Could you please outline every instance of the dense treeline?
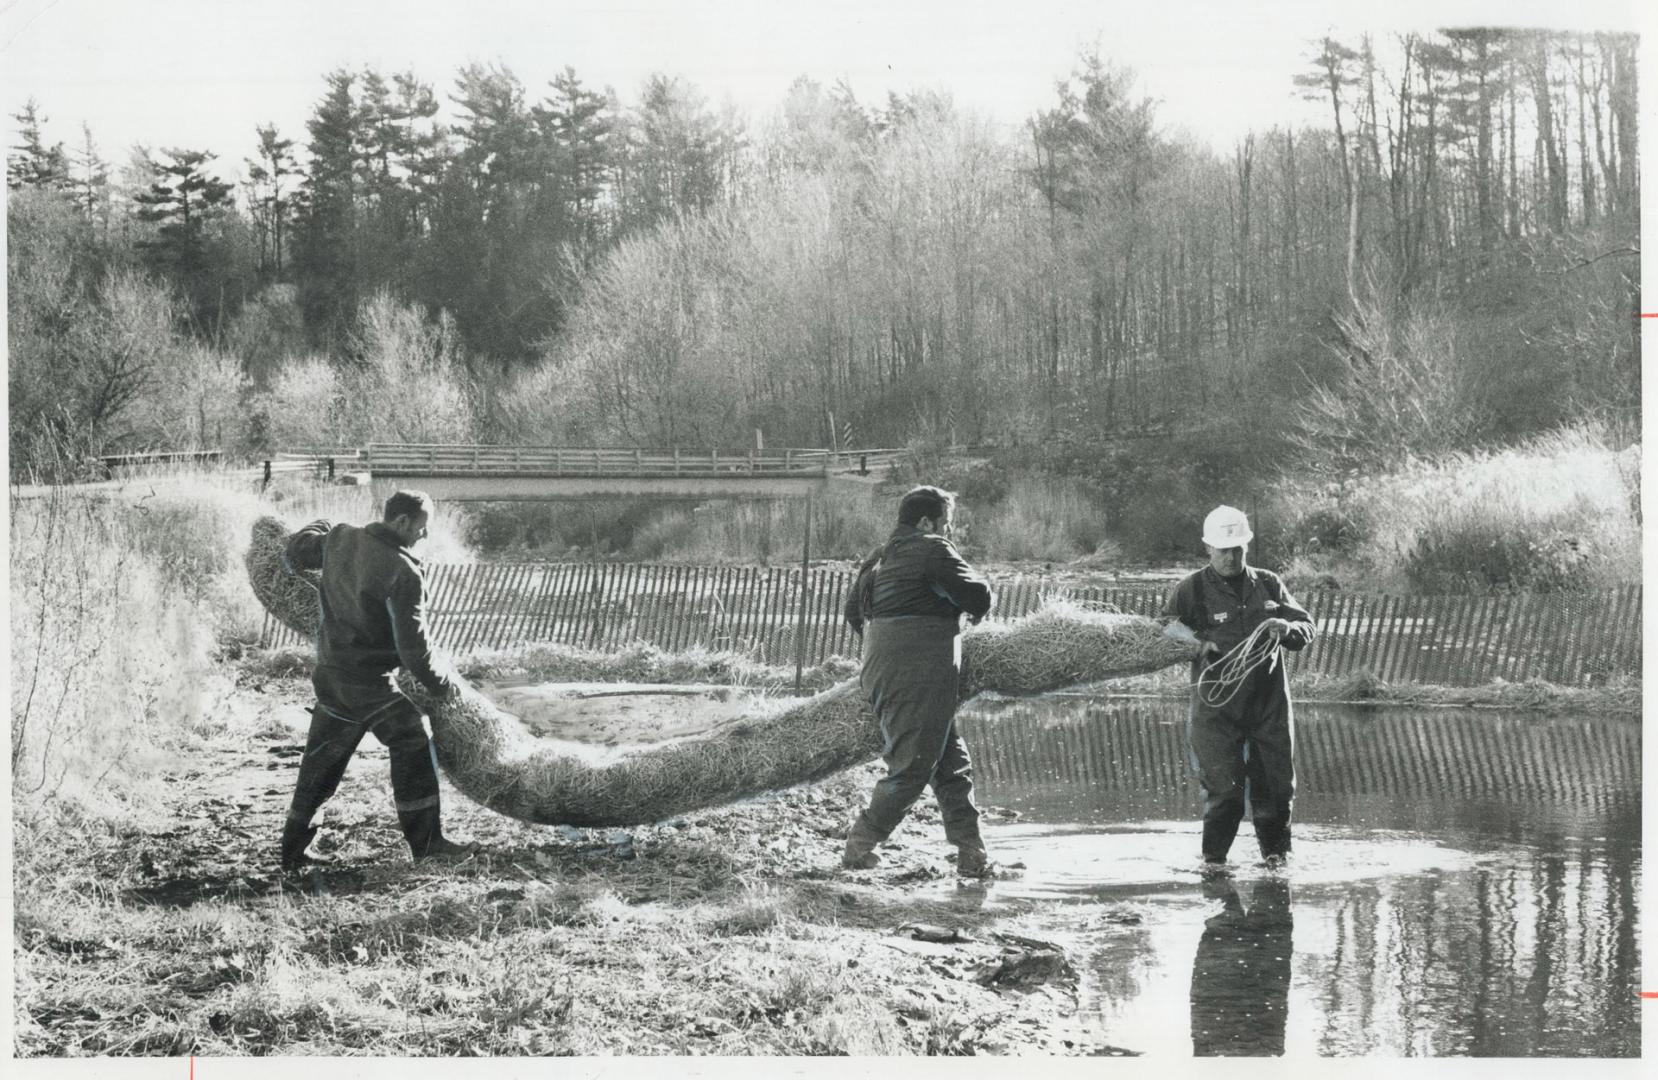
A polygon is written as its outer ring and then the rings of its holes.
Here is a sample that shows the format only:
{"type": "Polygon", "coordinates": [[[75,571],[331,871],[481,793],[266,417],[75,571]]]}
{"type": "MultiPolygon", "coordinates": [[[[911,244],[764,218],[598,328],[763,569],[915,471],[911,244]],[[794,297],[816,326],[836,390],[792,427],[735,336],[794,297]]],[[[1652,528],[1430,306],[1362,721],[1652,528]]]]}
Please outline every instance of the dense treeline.
{"type": "Polygon", "coordinates": [[[199,442],[249,450],[406,437],[695,446],[913,442],[999,444],[1028,464],[1094,477],[1109,496],[1206,490],[1294,463],[1342,468],[1527,436],[1585,416],[1628,415],[1637,405],[1638,196],[1635,38],[1625,35],[1473,29],[1314,44],[1292,87],[1327,109],[1327,127],[1254,132],[1223,155],[1166,132],[1128,73],[1085,55],[1045,109],[1011,132],[964,114],[936,94],[894,95],[878,107],[801,78],[775,113],[756,123],[715,109],[684,80],[652,76],[632,104],[585,85],[571,69],[535,91],[500,66],[464,67],[448,92],[453,118],[441,119],[438,90],[412,76],[341,70],[328,75],[303,136],[258,126],[235,189],[198,150],[136,151],[121,169],[106,163],[88,131],[73,153],[50,141],[31,102],[9,161],[13,464],[26,468],[42,432],[100,447],[199,442]]]}

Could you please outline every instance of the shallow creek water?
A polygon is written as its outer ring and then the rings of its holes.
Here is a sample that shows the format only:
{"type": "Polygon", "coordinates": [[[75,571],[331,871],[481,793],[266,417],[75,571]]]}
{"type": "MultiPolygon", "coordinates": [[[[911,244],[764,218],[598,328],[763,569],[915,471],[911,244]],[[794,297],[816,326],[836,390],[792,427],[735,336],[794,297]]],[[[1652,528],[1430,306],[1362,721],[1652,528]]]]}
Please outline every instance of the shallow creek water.
{"type": "Polygon", "coordinates": [[[1099,1041],[1155,1055],[1628,1056],[1639,1055],[1640,732],[1638,722],[1473,710],[1299,705],[1297,711],[1296,847],[1290,868],[1274,873],[1262,867],[1247,820],[1233,849],[1231,875],[1206,882],[1198,872],[1198,797],[1183,762],[1184,705],[1173,701],[1075,698],[971,705],[960,720],[974,759],[982,803],[1019,810],[1019,820],[986,828],[996,858],[1026,863],[1022,876],[989,887],[1006,900],[1105,902],[1112,924],[1085,938],[1080,955],[1087,1021],[1099,1041]]]}

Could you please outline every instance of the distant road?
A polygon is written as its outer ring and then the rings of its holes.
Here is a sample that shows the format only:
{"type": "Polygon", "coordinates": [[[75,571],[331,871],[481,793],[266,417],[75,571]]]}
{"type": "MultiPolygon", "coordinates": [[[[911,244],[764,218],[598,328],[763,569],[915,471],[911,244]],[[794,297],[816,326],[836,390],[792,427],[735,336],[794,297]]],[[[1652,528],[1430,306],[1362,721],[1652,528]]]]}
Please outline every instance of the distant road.
{"type": "Polygon", "coordinates": [[[9,489],[12,499],[37,499],[47,497],[56,492],[71,492],[77,496],[102,493],[140,497],[189,487],[200,488],[203,484],[216,485],[221,481],[234,480],[256,483],[265,475],[261,467],[240,469],[226,469],[171,475],[161,474],[55,485],[33,485],[11,484],[9,489]]]}

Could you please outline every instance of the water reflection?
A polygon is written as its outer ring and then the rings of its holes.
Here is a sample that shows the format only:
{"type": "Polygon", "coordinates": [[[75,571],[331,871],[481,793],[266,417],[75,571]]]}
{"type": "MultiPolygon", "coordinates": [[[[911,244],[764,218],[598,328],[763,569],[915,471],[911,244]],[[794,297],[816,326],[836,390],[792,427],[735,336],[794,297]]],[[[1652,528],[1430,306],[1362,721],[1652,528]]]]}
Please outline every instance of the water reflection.
{"type": "Polygon", "coordinates": [[[1204,896],[1222,901],[1222,910],[1206,920],[1193,963],[1190,989],[1192,1046],[1194,1056],[1281,1056],[1284,1052],[1289,1000],[1294,923],[1288,879],[1276,876],[1254,882],[1247,908],[1236,883],[1227,875],[1204,882],[1204,896]]]}
{"type": "MultiPolygon", "coordinates": [[[[1535,832],[1585,834],[1615,819],[1627,823],[1638,838],[1640,729],[1635,720],[1544,716],[1492,710],[1318,706],[1297,705],[1297,820],[1329,819],[1386,828],[1468,830],[1521,841],[1535,832]]],[[[1099,823],[1190,817],[1198,811],[1197,789],[1186,764],[1183,702],[1166,699],[1080,698],[974,703],[962,715],[982,785],[1032,820],[1099,823]]]]}
{"type": "Polygon", "coordinates": [[[980,707],[965,717],[985,802],[1020,809],[1026,816],[994,841],[1031,866],[1020,887],[1034,896],[1084,896],[1143,905],[1147,918],[1133,935],[1102,935],[1091,1006],[1103,1040],[1149,1053],[1254,1055],[1631,1056],[1639,1053],[1639,724],[1629,721],[1441,710],[1298,708],[1299,846],[1288,875],[1273,875],[1246,861],[1232,878],[1201,884],[1196,872],[1198,795],[1185,771],[1178,701],[1081,701],[980,707]]]}

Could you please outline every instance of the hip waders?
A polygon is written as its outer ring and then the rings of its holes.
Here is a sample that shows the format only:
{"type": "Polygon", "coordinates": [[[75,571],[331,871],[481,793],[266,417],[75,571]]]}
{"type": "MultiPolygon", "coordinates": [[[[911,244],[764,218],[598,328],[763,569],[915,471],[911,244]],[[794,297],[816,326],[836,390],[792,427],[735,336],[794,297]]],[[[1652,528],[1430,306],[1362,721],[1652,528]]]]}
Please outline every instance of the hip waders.
{"type": "Polygon", "coordinates": [[[1203,797],[1203,855],[1206,861],[1224,862],[1247,809],[1250,814],[1263,857],[1288,854],[1291,847],[1290,823],[1294,791],[1293,730],[1287,701],[1284,709],[1267,716],[1255,728],[1247,731],[1194,705],[1188,724],[1190,764],[1200,783],[1203,797]]]}
{"type": "Polygon", "coordinates": [[[958,702],[960,661],[959,624],[955,618],[917,617],[875,618],[866,626],[861,684],[879,721],[887,775],[877,782],[871,800],[854,825],[850,839],[868,851],[891,834],[926,787],[931,786],[939,806],[947,840],[958,847],[982,849],[969,753],[954,723],[958,702]]]}
{"type": "Polygon", "coordinates": [[[322,694],[324,680],[319,669],[319,701],[315,708],[284,833],[283,849],[286,854],[295,843],[301,851],[315,831],[310,824],[317,810],[334,794],[349,761],[365,734],[371,733],[388,748],[394,801],[402,831],[416,857],[425,854],[432,843],[441,837],[439,791],[434,751],[417,706],[387,683],[379,685],[373,700],[351,702],[351,711],[331,703],[341,697],[362,698],[363,694],[322,694]]]}

